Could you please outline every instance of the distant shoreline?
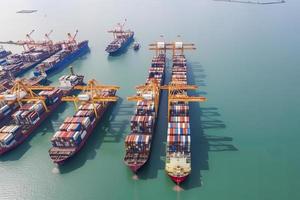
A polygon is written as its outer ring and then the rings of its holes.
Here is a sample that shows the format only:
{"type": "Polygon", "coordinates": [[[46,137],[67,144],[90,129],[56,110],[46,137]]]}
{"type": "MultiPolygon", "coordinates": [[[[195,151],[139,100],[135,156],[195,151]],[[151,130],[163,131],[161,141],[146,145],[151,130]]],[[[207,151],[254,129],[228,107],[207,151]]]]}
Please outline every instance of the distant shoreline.
{"type": "Polygon", "coordinates": [[[268,4],[277,4],[286,3],[286,1],[284,0],[275,1],[267,2],[254,1],[254,0],[253,1],[249,0],[251,1],[247,0],[249,1],[244,0],[246,1],[238,0],[213,0],[216,1],[221,1],[225,2],[240,3],[255,4],[267,5],[268,4]]]}

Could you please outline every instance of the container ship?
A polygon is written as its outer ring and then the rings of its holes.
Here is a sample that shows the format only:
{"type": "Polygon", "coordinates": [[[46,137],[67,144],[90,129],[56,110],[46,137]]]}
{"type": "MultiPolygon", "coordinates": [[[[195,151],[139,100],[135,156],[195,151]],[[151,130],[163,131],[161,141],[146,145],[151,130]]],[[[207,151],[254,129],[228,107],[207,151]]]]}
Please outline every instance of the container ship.
{"type": "Polygon", "coordinates": [[[84,90],[84,92],[76,97],[64,97],[62,101],[73,101],[76,105],[76,102],[82,102],[78,108],[76,113],[71,117],[67,117],[62,124],[57,132],[53,136],[51,140],[52,146],[49,150],[49,155],[51,159],[55,164],[60,165],[64,164],[68,160],[73,157],[76,153],[80,151],[86,143],[91,134],[98,123],[102,118],[104,114],[110,105],[118,99],[116,95],[116,90],[120,88],[116,86],[106,86],[100,85],[94,80],[90,80],[87,86],[79,87],[75,87],[75,89],[84,90]]]}
{"type": "Polygon", "coordinates": [[[20,106],[18,110],[11,115],[12,121],[4,126],[0,129],[0,155],[8,152],[14,149],[25,141],[34,131],[61,103],[61,99],[63,95],[67,95],[72,92],[74,87],[83,83],[83,76],[79,75],[68,75],[70,76],[65,76],[60,79],[60,85],[58,88],[41,86],[28,86],[23,84],[20,80],[16,80],[15,86],[12,89],[13,92],[10,94],[4,94],[0,97],[6,101],[19,101],[17,102],[25,101],[26,103],[20,106]],[[33,92],[34,89],[40,91],[38,95],[33,92]],[[21,90],[18,92],[16,91],[21,90]]]}
{"type": "Polygon", "coordinates": [[[189,102],[201,102],[206,101],[206,97],[200,97],[188,96],[187,90],[193,89],[197,89],[198,86],[188,85],[187,74],[187,62],[185,57],[183,53],[184,46],[181,42],[176,42],[174,46],[173,55],[173,62],[171,80],[170,84],[164,89],[168,89],[169,94],[168,97],[168,128],[167,135],[166,156],[165,171],[173,181],[177,184],[179,184],[185,180],[191,172],[191,134],[190,127],[189,106],[189,102]],[[176,49],[181,51],[181,54],[174,54],[176,49]]]}
{"type": "Polygon", "coordinates": [[[78,42],[74,39],[77,35],[78,31],[77,30],[74,36],[72,36],[69,32],[68,35],[68,40],[64,42],[61,43],[63,47],[60,51],[53,55],[49,58],[43,61],[42,63],[35,67],[34,74],[34,76],[40,76],[43,70],[47,75],[48,75],[56,71],[61,70],[66,67],[74,61],[80,57],[84,55],[89,52],[89,48],[87,40],[77,43],[78,42]]]}
{"type": "MultiPolygon", "coordinates": [[[[185,102],[172,102],[170,106],[170,115],[168,121],[167,151],[166,154],[166,171],[173,181],[178,184],[185,180],[191,171],[191,160],[190,145],[191,139],[190,134],[189,111],[189,104],[185,102]]],[[[173,60],[172,75],[171,79],[172,83],[187,85],[187,74],[186,59],[182,56],[176,56],[173,60]]],[[[188,92],[185,89],[184,93],[188,92]]]]}
{"type": "MultiPolygon", "coordinates": [[[[0,46],[0,59],[2,59],[6,57],[11,54],[11,51],[8,51],[2,48],[4,47],[0,46]]],[[[1,64],[1,63],[4,61],[0,60],[0,66],[1,64]]]]}
{"type": "MultiPolygon", "coordinates": [[[[113,37],[114,37],[113,41],[106,47],[105,51],[109,53],[109,55],[115,55],[124,51],[127,46],[134,40],[134,32],[130,30],[123,30],[125,23],[121,24],[119,22],[117,26],[115,29],[107,31],[110,33],[113,33],[113,37]]],[[[126,23],[126,20],[125,21],[126,23]]]]}
{"type": "Polygon", "coordinates": [[[6,57],[2,62],[1,67],[2,65],[2,70],[8,73],[10,73],[14,76],[20,76],[29,70],[36,66],[43,61],[56,53],[61,50],[61,45],[59,44],[55,44],[50,46],[46,46],[40,45],[37,44],[35,47],[32,47],[28,50],[24,51],[20,54],[12,54],[6,57]]]}
{"type": "MultiPolygon", "coordinates": [[[[160,91],[159,87],[163,84],[165,75],[166,59],[165,51],[161,51],[160,53],[155,56],[152,60],[151,66],[149,70],[149,74],[145,85],[137,87],[137,95],[133,97],[129,97],[128,100],[137,101],[135,113],[131,119],[131,132],[126,136],[125,141],[125,150],[124,163],[135,173],[146,163],[150,155],[151,151],[151,147],[152,139],[154,134],[156,122],[158,114],[159,101],[160,91]]],[[[164,46],[164,43],[161,44],[164,46]]]]}

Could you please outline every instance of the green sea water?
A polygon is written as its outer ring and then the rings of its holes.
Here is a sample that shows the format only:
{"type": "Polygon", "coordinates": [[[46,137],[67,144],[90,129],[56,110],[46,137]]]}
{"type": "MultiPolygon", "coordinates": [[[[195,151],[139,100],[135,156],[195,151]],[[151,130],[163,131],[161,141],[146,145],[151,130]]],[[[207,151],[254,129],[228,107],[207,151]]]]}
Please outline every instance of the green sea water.
{"type": "MultiPolygon", "coordinates": [[[[258,5],[218,2],[207,0],[147,0],[75,0],[71,1],[47,0],[13,0],[1,1],[0,14],[0,41],[24,39],[26,33],[34,29],[33,38],[38,40],[43,39],[43,35],[53,29],[52,40],[64,40],[67,32],[79,31],[78,40],[89,39],[91,52],[72,64],[76,72],[85,75],[86,79],[96,78],[100,83],[118,85],[122,87],[118,93],[120,100],[107,114],[94,131],[83,150],[64,166],[60,168],[55,167],[49,158],[50,138],[66,117],[75,112],[72,104],[64,104],[43,123],[29,140],[12,152],[0,158],[0,199],[53,200],[65,200],[78,199],[91,200],[98,199],[113,200],[122,199],[145,200],[159,199],[262,200],[300,200],[300,162],[299,158],[300,124],[300,25],[300,2],[296,0],[288,0],[286,4],[268,5],[258,5]],[[199,90],[190,94],[206,95],[208,102],[191,105],[192,149],[192,174],[182,186],[182,191],[178,192],[174,191],[174,185],[164,172],[167,114],[167,95],[163,92],[158,125],[153,143],[151,157],[148,163],[140,172],[137,180],[122,162],[124,151],[124,137],[130,130],[129,121],[134,109],[134,103],[128,102],[126,97],[135,94],[134,87],[145,82],[153,53],[148,50],[149,43],[159,40],[161,33],[167,41],[174,41],[180,34],[183,41],[196,43],[197,51],[185,52],[189,62],[189,82],[200,86],[199,90]],[[142,44],[138,53],[129,48],[126,53],[116,57],[108,57],[104,50],[107,44],[113,37],[106,31],[127,17],[127,26],[135,31],[135,39],[142,44]],[[16,10],[37,9],[37,13],[27,14],[17,14],[16,10]]],[[[69,71],[65,69],[50,78],[53,85],[57,85],[59,77],[69,71]]],[[[17,51],[17,47],[5,46],[17,51]]],[[[169,70],[172,64],[169,60],[168,64],[169,70]]],[[[170,69],[166,78],[169,79],[170,69]]]]}

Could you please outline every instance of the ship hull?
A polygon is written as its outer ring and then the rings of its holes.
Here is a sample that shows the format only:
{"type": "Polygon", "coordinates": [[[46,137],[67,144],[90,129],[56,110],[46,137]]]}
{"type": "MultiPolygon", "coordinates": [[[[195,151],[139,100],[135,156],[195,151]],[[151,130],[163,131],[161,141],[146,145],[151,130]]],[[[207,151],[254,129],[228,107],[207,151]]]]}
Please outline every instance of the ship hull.
{"type": "Polygon", "coordinates": [[[113,51],[106,51],[108,52],[110,56],[114,56],[124,52],[131,42],[132,43],[134,40],[134,35],[131,36],[123,43],[121,47],[113,51]]]}
{"type": "Polygon", "coordinates": [[[183,176],[173,176],[169,174],[168,174],[172,181],[176,183],[178,185],[183,182],[185,181],[188,176],[189,175],[183,176]]]}
{"type": "MultiPolygon", "coordinates": [[[[112,105],[112,103],[108,103],[107,106],[99,111],[98,116],[90,127],[86,130],[87,132],[86,136],[84,138],[81,142],[79,146],[74,148],[69,148],[71,149],[71,153],[67,156],[61,157],[61,159],[53,159],[51,156],[51,151],[56,147],[52,147],[49,151],[50,157],[53,162],[54,163],[60,166],[61,165],[65,164],[68,161],[81,150],[86,143],[88,139],[92,134],[94,129],[102,118],[107,109],[112,105]]],[[[65,149],[69,149],[67,148],[62,148],[65,149]]]]}
{"type": "Polygon", "coordinates": [[[23,66],[21,70],[14,73],[14,76],[20,76],[27,72],[29,70],[35,67],[39,64],[53,55],[59,51],[58,49],[57,51],[53,52],[37,61],[32,63],[26,63],[24,67],[23,66]]]}
{"type": "MultiPolygon", "coordinates": [[[[51,67],[49,68],[45,68],[45,73],[48,75],[56,71],[60,70],[64,68],[68,65],[75,61],[75,60],[89,52],[89,50],[88,41],[85,41],[81,43],[79,48],[75,51],[71,53],[55,64],[51,67]]],[[[40,76],[41,74],[42,73],[38,70],[35,70],[34,72],[34,76],[40,76]]]]}

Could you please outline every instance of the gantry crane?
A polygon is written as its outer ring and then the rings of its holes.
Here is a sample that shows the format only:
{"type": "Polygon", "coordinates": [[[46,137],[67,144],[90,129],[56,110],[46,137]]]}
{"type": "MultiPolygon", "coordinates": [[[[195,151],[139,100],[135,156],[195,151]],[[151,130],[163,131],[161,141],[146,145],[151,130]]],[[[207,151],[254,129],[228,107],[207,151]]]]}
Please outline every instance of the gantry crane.
{"type": "Polygon", "coordinates": [[[26,40],[20,40],[16,42],[13,44],[22,45],[25,51],[29,51],[33,49],[38,46],[45,46],[49,48],[50,51],[52,47],[53,48],[54,43],[50,38],[49,36],[54,31],[52,30],[48,33],[45,34],[45,40],[41,41],[36,41],[31,37],[32,33],[36,30],[32,30],[30,33],[26,34],[26,40]]]}
{"type": "Polygon", "coordinates": [[[154,102],[154,106],[156,115],[157,116],[158,111],[159,99],[160,91],[160,87],[156,79],[155,78],[151,78],[153,79],[150,79],[148,84],[141,85],[136,87],[137,91],[137,95],[135,96],[127,97],[128,101],[147,101],[154,102]],[[150,91],[155,99],[148,99],[143,96],[145,94],[149,94],[150,91]]]}
{"type": "Polygon", "coordinates": [[[118,98],[117,96],[104,96],[103,94],[103,90],[118,90],[119,88],[118,86],[106,85],[101,85],[95,80],[93,79],[89,81],[87,85],[83,86],[75,86],[74,89],[77,90],[82,90],[82,94],[81,94],[77,96],[66,96],[62,98],[62,101],[70,102],[74,102],[74,104],[77,111],[78,108],[77,103],[79,102],[90,103],[93,105],[94,113],[95,111],[95,116],[98,117],[97,111],[95,105],[96,102],[101,103],[111,102],[115,102],[119,99],[118,98]]]}
{"type": "Polygon", "coordinates": [[[123,24],[119,23],[117,25],[114,29],[108,31],[109,33],[113,33],[114,39],[118,38],[118,36],[122,36],[127,34],[128,32],[129,31],[124,31],[124,27],[127,21],[127,19],[125,19],[123,24]]]}
{"type": "Polygon", "coordinates": [[[46,98],[41,96],[39,96],[33,91],[36,90],[54,90],[55,88],[56,87],[47,86],[43,86],[37,85],[39,86],[33,86],[23,83],[22,80],[18,79],[14,81],[14,85],[7,93],[0,95],[0,100],[3,100],[9,102],[18,102],[21,107],[22,103],[23,102],[27,102],[31,101],[36,102],[41,101],[47,113],[49,111],[45,103],[46,98]]]}
{"type": "Polygon", "coordinates": [[[157,56],[161,53],[166,53],[166,50],[172,50],[173,59],[175,55],[183,55],[185,50],[195,50],[195,44],[191,43],[184,43],[181,41],[177,41],[172,43],[158,42],[150,44],[149,43],[150,48],[148,49],[153,50],[155,50],[157,56]],[[178,52],[179,50],[179,54],[178,52]]]}
{"type": "Polygon", "coordinates": [[[26,35],[26,40],[22,40],[15,42],[15,44],[20,45],[22,45],[24,49],[24,51],[28,50],[28,51],[32,50],[35,46],[36,45],[35,41],[31,38],[32,33],[36,30],[33,30],[27,34],[26,35]]]}
{"type": "Polygon", "coordinates": [[[53,45],[53,42],[50,38],[50,36],[53,32],[53,30],[49,30],[51,31],[45,34],[45,43],[46,43],[51,46],[53,45]]]}
{"type": "Polygon", "coordinates": [[[77,45],[77,41],[75,39],[78,33],[78,30],[76,30],[74,35],[72,37],[71,33],[69,33],[67,34],[68,38],[68,43],[75,45],[77,45]]]}
{"type": "Polygon", "coordinates": [[[150,48],[148,49],[153,50],[154,50],[156,54],[156,56],[161,55],[159,54],[164,54],[165,56],[167,48],[167,47],[165,42],[159,41],[161,42],[157,42],[155,43],[149,44],[150,48]]]}
{"type": "Polygon", "coordinates": [[[184,43],[181,41],[177,41],[169,44],[166,44],[166,49],[168,50],[172,50],[173,59],[176,55],[184,55],[184,51],[187,50],[195,50],[196,48],[195,49],[195,44],[191,43],[184,43]],[[178,52],[179,50],[179,54],[178,52]]]}
{"type": "Polygon", "coordinates": [[[169,85],[165,85],[160,87],[162,89],[168,90],[168,120],[170,116],[171,103],[174,102],[186,102],[184,103],[193,102],[203,102],[207,100],[205,97],[199,96],[200,97],[194,96],[188,96],[187,94],[187,90],[194,90],[198,88],[196,85],[190,85],[182,84],[170,83],[169,85]]]}

